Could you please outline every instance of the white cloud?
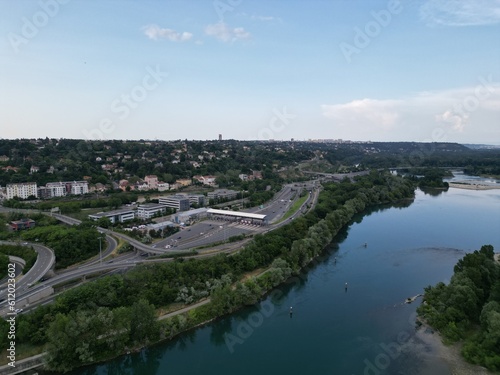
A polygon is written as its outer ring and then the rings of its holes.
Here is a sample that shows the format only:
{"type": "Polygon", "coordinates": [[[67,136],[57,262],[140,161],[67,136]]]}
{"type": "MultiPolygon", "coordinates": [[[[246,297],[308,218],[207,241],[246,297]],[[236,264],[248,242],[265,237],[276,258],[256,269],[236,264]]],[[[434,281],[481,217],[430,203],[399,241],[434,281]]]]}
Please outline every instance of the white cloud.
{"type": "Polygon", "coordinates": [[[277,22],[281,23],[283,22],[282,18],[273,16],[269,16],[256,14],[251,14],[251,15],[245,12],[242,12],[237,14],[237,16],[240,16],[254,21],[269,22],[269,23],[273,22],[277,22]]]}
{"type": "Polygon", "coordinates": [[[439,123],[447,124],[451,125],[453,130],[459,132],[463,132],[464,129],[469,119],[469,115],[464,112],[460,113],[450,110],[446,110],[442,115],[436,115],[435,119],[439,123]]]}
{"type": "Polygon", "coordinates": [[[238,40],[247,39],[251,37],[249,32],[245,31],[243,27],[230,28],[228,25],[223,22],[219,22],[217,23],[208,25],[205,29],[206,34],[224,42],[233,42],[238,40]]]}
{"type": "Polygon", "coordinates": [[[322,105],[323,115],[328,118],[336,120],[337,124],[344,126],[357,125],[376,127],[383,129],[390,129],[397,121],[399,117],[397,110],[398,101],[387,100],[363,99],[361,100],[355,100],[344,104],[326,105],[322,105]]]}
{"type": "Polygon", "coordinates": [[[431,26],[435,25],[452,26],[472,26],[494,24],[500,22],[500,0],[429,0],[420,7],[420,14],[423,21],[431,26]]]}
{"type": "Polygon", "coordinates": [[[462,133],[466,135],[476,131],[491,132],[497,128],[500,114],[500,83],[493,82],[489,76],[487,80],[480,77],[478,86],[437,91],[421,92],[403,98],[379,100],[375,99],[364,99],[338,104],[321,105],[322,115],[331,121],[338,131],[346,132],[349,128],[370,138],[390,138],[408,139],[409,132],[431,134],[433,129],[440,128],[451,134],[462,133]]]}
{"type": "Polygon", "coordinates": [[[175,42],[185,42],[190,40],[193,36],[193,34],[189,32],[184,32],[180,33],[168,28],[162,28],[155,24],[154,24],[143,27],[143,31],[146,36],[151,39],[155,40],[164,39],[175,42]]]}

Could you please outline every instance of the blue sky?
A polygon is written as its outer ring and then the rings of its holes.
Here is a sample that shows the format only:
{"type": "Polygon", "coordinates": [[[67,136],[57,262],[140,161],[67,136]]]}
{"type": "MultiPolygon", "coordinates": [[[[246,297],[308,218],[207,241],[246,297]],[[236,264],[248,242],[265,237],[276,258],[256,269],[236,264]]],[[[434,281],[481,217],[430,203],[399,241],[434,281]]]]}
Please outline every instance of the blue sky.
{"type": "Polygon", "coordinates": [[[384,141],[448,141],[466,143],[500,143],[500,0],[344,1],[237,0],[193,1],[88,1],[66,0],[14,1],[0,0],[0,108],[1,138],[41,137],[97,139],[216,139],[220,133],[224,138],[247,139],[338,139],[384,141]]]}

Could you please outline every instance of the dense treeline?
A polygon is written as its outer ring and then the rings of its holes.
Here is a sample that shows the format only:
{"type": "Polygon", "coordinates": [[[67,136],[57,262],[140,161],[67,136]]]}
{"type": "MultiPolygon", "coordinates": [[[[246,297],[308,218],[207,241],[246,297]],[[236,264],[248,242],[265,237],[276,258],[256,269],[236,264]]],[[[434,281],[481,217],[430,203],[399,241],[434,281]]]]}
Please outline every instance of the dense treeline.
{"type": "Polygon", "coordinates": [[[2,244],[0,247],[0,254],[6,255],[6,256],[10,255],[18,257],[24,259],[26,263],[22,273],[28,272],[35,263],[37,258],[37,254],[33,247],[24,246],[18,245],[14,245],[2,244]]]}
{"type": "Polygon", "coordinates": [[[368,206],[413,197],[414,188],[411,182],[402,178],[375,172],[352,183],[348,180],[341,183],[325,185],[316,209],[302,217],[291,220],[289,224],[263,235],[257,235],[251,243],[233,256],[219,255],[205,259],[179,259],[170,263],[143,265],[123,275],[113,275],[68,291],[57,298],[54,304],[40,307],[30,314],[20,316],[17,333],[20,341],[36,345],[47,345],[50,355],[49,363],[52,368],[60,371],[110,357],[130,348],[150,343],[156,340],[171,337],[180,331],[221,315],[229,313],[244,305],[256,303],[265,292],[279,284],[306,265],[328,245],[343,226],[349,223],[355,214],[361,212],[368,206]],[[168,305],[175,302],[192,303],[209,295],[211,302],[185,315],[181,315],[158,322],[154,319],[154,308],[168,305]],[[262,275],[241,281],[243,274],[261,268],[268,268],[262,275]],[[146,312],[143,316],[138,316],[141,308],[146,312]]]}
{"type": "Polygon", "coordinates": [[[291,165],[297,161],[309,159],[313,156],[311,150],[287,148],[287,153],[273,143],[229,140],[219,141],[123,141],[119,140],[93,141],[66,139],[22,139],[12,140],[0,139],[0,156],[8,157],[8,161],[0,162],[0,166],[12,166],[18,170],[4,170],[0,168],[0,185],[4,186],[9,183],[32,181],[44,186],[46,182],[80,180],[85,176],[89,176],[92,183],[108,183],[132,176],[142,178],[149,174],[154,174],[164,181],[172,184],[176,179],[191,177],[195,175],[215,175],[223,188],[241,182],[237,174],[251,174],[252,170],[262,171],[264,179],[272,174],[273,165],[279,168],[291,165]],[[108,173],[102,166],[116,162],[116,167],[108,173]],[[40,168],[39,172],[30,174],[30,168],[34,165],[40,168]]]}
{"type": "Polygon", "coordinates": [[[462,351],[463,356],[470,362],[482,365],[492,370],[500,371],[500,265],[494,259],[494,248],[490,245],[485,245],[478,251],[466,255],[454,266],[454,274],[449,284],[439,283],[435,287],[430,286],[425,289],[425,296],[424,303],[418,308],[418,312],[430,325],[436,329],[447,339],[453,342],[464,340],[462,351]]]}
{"type": "Polygon", "coordinates": [[[448,172],[442,169],[436,168],[422,168],[424,169],[411,170],[413,169],[398,171],[401,173],[406,173],[410,174],[412,179],[417,183],[419,187],[424,188],[435,188],[446,189],[450,186],[447,182],[443,182],[443,178],[448,176],[448,172]]]}
{"type": "Polygon", "coordinates": [[[60,212],[63,214],[78,212],[83,209],[92,208],[101,208],[114,209],[118,208],[124,204],[128,204],[137,201],[138,197],[136,194],[125,193],[115,194],[110,197],[93,199],[89,197],[85,199],[77,198],[66,198],[52,199],[49,201],[35,202],[37,203],[25,202],[15,199],[7,200],[3,202],[3,206],[11,208],[30,209],[34,209],[46,211],[56,207],[59,208],[60,212]]]}
{"type": "Polygon", "coordinates": [[[89,258],[99,253],[99,232],[87,222],[76,226],[55,225],[38,227],[22,232],[22,238],[29,241],[39,241],[48,247],[54,250],[56,258],[56,268],[64,268],[89,258]]]}
{"type": "Polygon", "coordinates": [[[45,138],[37,139],[0,140],[0,157],[8,158],[0,162],[0,185],[4,187],[8,183],[32,181],[44,186],[47,182],[80,180],[85,176],[93,183],[110,184],[123,178],[128,178],[134,182],[149,174],[154,174],[164,181],[172,184],[177,178],[189,178],[195,175],[214,175],[221,187],[239,186],[246,191],[248,182],[242,183],[238,174],[251,174],[253,170],[261,171],[264,179],[276,179],[279,171],[290,173],[297,164],[319,155],[333,165],[333,171],[345,170],[346,166],[360,165],[370,168],[386,168],[406,166],[419,167],[466,167],[466,173],[476,174],[481,173],[500,175],[500,171],[497,160],[500,156],[500,150],[471,149],[459,144],[440,142],[427,143],[407,142],[327,143],[305,142],[270,142],[228,140],[220,141],[121,141],[117,140],[93,141],[45,138]],[[39,172],[29,173],[32,166],[39,166],[39,172]],[[102,165],[115,163],[108,172],[102,165]]]}

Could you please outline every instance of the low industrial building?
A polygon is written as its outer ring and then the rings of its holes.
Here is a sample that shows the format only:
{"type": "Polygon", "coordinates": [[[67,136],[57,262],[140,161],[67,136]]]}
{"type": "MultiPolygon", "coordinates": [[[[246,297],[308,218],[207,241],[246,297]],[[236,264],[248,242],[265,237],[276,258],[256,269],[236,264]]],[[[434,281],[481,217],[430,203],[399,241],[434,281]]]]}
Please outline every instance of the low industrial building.
{"type": "Polygon", "coordinates": [[[210,218],[219,219],[230,221],[244,222],[250,224],[267,225],[267,215],[250,213],[238,211],[234,211],[214,209],[208,209],[207,214],[210,218]]]}
{"type": "Polygon", "coordinates": [[[103,217],[107,217],[112,224],[118,223],[122,223],[126,221],[133,220],[136,216],[135,210],[127,209],[121,209],[119,210],[110,211],[106,212],[102,212],[87,216],[92,220],[96,221],[103,217]]]}
{"type": "Polygon", "coordinates": [[[23,219],[15,221],[11,221],[10,223],[10,227],[15,231],[23,230],[28,229],[35,227],[36,223],[34,220],[30,219],[24,219],[23,217],[23,219]]]}
{"type": "Polygon", "coordinates": [[[168,227],[173,227],[175,224],[171,221],[162,221],[164,222],[148,224],[147,226],[148,230],[162,230],[168,227]]]}
{"type": "Polygon", "coordinates": [[[172,216],[172,220],[176,223],[178,224],[183,223],[191,223],[195,221],[198,221],[206,217],[208,209],[206,208],[197,208],[199,209],[194,209],[177,213],[173,215],[172,216]]]}

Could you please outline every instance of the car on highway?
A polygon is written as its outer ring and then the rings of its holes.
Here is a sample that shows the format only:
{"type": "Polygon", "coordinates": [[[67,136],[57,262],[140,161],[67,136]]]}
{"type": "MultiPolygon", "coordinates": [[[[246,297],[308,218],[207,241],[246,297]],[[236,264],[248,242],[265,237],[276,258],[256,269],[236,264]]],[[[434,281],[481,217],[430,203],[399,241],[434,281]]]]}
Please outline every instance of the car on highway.
{"type": "Polygon", "coordinates": [[[18,314],[16,313],[20,313],[24,310],[21,308],[17,308],[19,309],[15,309],[15,313],[18,314]]]}

